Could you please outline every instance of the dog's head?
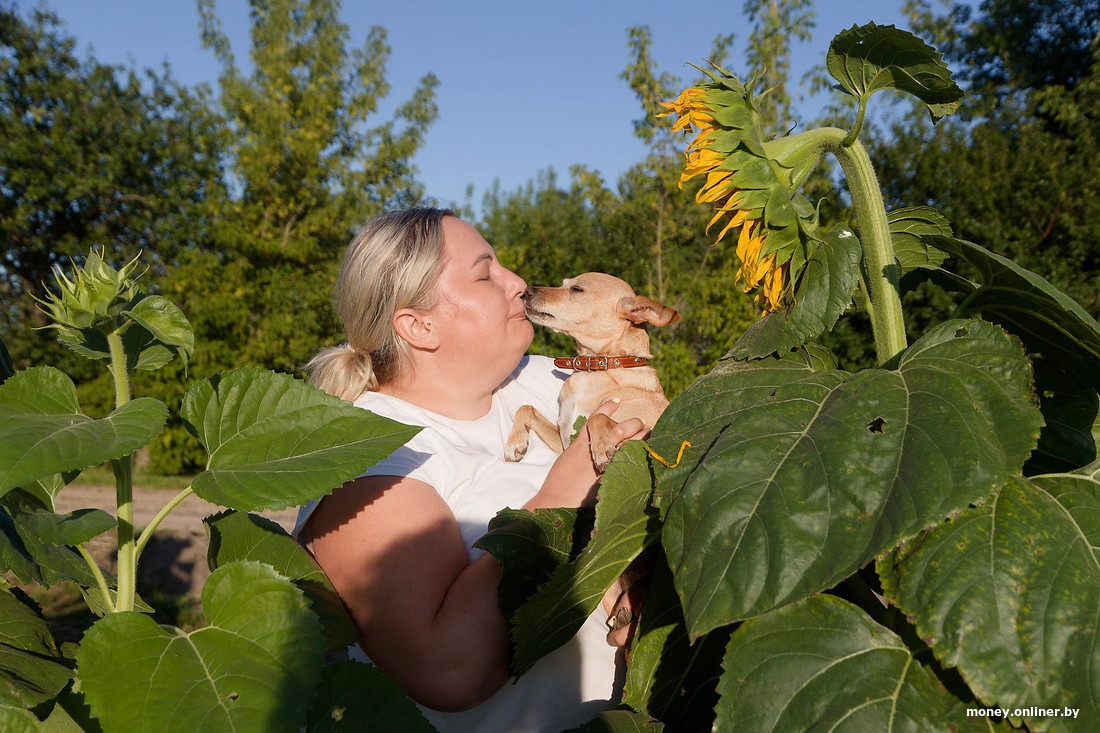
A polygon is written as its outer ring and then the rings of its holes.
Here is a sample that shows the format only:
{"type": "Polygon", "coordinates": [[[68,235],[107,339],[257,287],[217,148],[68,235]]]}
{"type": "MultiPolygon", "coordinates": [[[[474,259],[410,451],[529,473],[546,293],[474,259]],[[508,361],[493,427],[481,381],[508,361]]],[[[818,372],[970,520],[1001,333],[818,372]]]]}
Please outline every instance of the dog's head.
{"type": "Polygon", "coordinates": [[[647,323],[663,327],[679,318],[679,314],[674,310],[643,296],[637,295],[627,283],[616,277],[601,273],[586,273],[564,280],[561,287],[529,287],[525,294],[527,316],[532,322],[572,336],[580,346],[596,353],[631,353],[634,342],[644,340],[643,350],[648,354],[648,338],[640,324],[647,323]]]}

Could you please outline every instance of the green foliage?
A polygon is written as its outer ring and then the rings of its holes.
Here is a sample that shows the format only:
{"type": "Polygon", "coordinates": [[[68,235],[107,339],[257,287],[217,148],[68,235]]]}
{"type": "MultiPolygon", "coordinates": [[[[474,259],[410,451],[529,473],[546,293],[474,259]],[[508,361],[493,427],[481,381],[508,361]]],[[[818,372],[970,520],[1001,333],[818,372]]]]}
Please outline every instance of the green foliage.
{"type": "MultiPolygon", "coordinates": [[[[1072,473],[1014,479],[989,501],[964,512],[879,561],[887,597],[916,619],[917,628],[943,662],[959,669],[976,695],[1006,708],[1042,707],[1079,708],[1074,729],[1089,730],[1100,724],[1100,681],[1081,671],[1090,668],[1100,651],[1100,624],[1094,612],[1100,603],[1100,566],[1098,562],[1100,491],[1096,464],[1072,473]]],[[[1056,718],[1026,721],[1033,729],[1058,729],[1056,718]]]]}
{"type": "Polygon", "coordinates": [[[28,296],[46,298],[45,282],[54,266],[82,256],[93,244],[102,247],[113,259],[128,261],[144,249],[147,261],[158,275],[173,263],[179,251],[203,241],[209,220],[201,213],[207,199],[219,196],[222,187],[220,126],[204,91],[182,88],[168,75],[109,66],[77,55],[75,40],[65,35],[56,16],[44,9],[34,9],[22,17],[8,0],[0,5],[0,237],[5,243],[0,295],[5,305],[0,320],[0,336],[6,340],[21,368],[38,363],[54,363],[81,377],[94,371],[57,346],[50,333],[29,331],[26,326],[43,326],[47,322],[28,296]]]}
{"type": "Polygon", "coordinates": [[[109,416],[96,420],[82,413],[72,379],[54,367],[40,366],[9,375],[0,387],[0,414],[3,424],[0,482],[0,570],[27,584],[75,583],[90,610],[100,618],[85,631],[76,650],[75,692],[66,686],[74,677],[71,646],[63,657],[33,601],[0,587],[0,721],[13,729],[134,730],[217,729],[298,730],[307,719],[324,729],[348,695],[356,698],[352,718],[369,726],[380,720],[425,724],[415,707],[392,682],[372,673],[351,678],[346,668],[327,677],[336,686],[320,698],[323,709],[311,712],[313,693],[322,676],[324,650],[339,651],[358,640],[358,632],[325,575],[298,542],[267,520],[233,511],[209,518],[211,575],[201,593],[206,625],[190,631],[153,621],[152,608],[136,595],[137,563],[161,520],[192,492],[235,508],[283,507],[319,498],[399,447],[418,430],[371,414],[290,377],[253,368],[216,375],[193,386],[183,402],[183,419],[209,453],[208,468],[164,507],[139,536],[134,534],[132,453],[156,438],[169,411],[160,400],[129,395],[133,373],[186,362],[195,342],[190,324],[178,308],[162,297],[143,294],[127,268],[116,271],[95,254],[70,278],[58,272],[59,293],[46,304],[55,326],[68,329],[81,354],[108,364],[117,407],[109,416]],[[82,469],[110,461],[115,480],[116,513],[87,508],[57,515],[53,500],[82,469]],[[117,537],[117,577],[95,564],[84,543],[112,529],[117,537]]]}
{"type": "MultiPolygon", "coordinates": [[[[972,713],[981,706],[1007,710],[1012,723],[1036,730],[1092,730],[1100,719],[1096,681],[1086,672],[1097,659],[1097,436],[1097,323],[1085,307],[1020,263],[953,233],[947,218],[925,207],[900,207],[888,217],[855,125],[849,135],[835,129],[789,136],[788,147],[813,140],[843,163],[857,217],[851,255],[835,238],[828,254],[805,278],[822,293],[750,329],[712,371],[673,399],[649,438],[652,451],[667,458],[689,443],[679,464],[644,475],[639,448],[623,449],[609,467],[597,509],[621,491],[639,502],[632,524],[659,538],[645,607],[634,637],[622,714],[592,722],[589,727],[666,725],[679,730],[992,729],[992,720],[972,713]],[[807,340],[833,326],[854,301],[868,310],[878,366],[853,373],[837,369],[834,355],[807,340]],[[907,324],[888,301],[918,282],[906,302],[932,301],[936,286],[950,288],[957,319],[923,315],[907,324]],[[1028,708],[1058,708],[1058,717],[1030,715],[1028,708]],[[891,285],[886,292],[870,292],[876,278],[891,285]],[[897,349],[879,336],[904,334],[897,349]],[[653,507],[637,498],[653,494],[653,507]]],[[[867,95],[880,83],[917,94],[923,105],[947,103],[928,90],[957,91],[931,49],[902,31],[869,26],[842,33],[836,58],[856,93],[867,95]]],[[[513,639],[551,639],[546,619],[583,618],[592,609],[589,566],[600,549],[617,538],[598,521],[591,543],[511,615],[513,639]]],[[[1011,188],[1015,181],[1002,178],[971,182],[975,189],[1011,188]]],[[[740,160],[725,159],[736,176],[740,160]]]]}
{"type": "Polygon", "coordinates": [[[855,730],[942,729],[973,731],[990,729],[983,719],[967,718],[965,704],[945,691],[932,674],[915,659],[913,653],[900,637],[875,623],[861,610],[833,596],[815,596],[744,624],[731,641],[724,663],[725,673],[720,684],[721,703],[717,712],[717,731],[750,730],[805,731],[827,720],[855,730]],[[857,687],[848,684],[853,677],[863,682],[857,687]],[[771,703],[777,698],[785,701],[781,707],[771,703]]]}
{"type": "Polygon", "coordinates": [[[312,690],[320,678],[322,645],[320,625],[300,590],[269,566],[254,562],[238,562],[214,571],[203,589],[202,602],[208,626],[188,634],[160,626],[143,613],[131,612],[114,613],[100,620],[85,635],[77,655],[78,671],[90,708],[106,728],[151,731],[211,728],[296,731],[312,697],[303,691],[312,690]]]}

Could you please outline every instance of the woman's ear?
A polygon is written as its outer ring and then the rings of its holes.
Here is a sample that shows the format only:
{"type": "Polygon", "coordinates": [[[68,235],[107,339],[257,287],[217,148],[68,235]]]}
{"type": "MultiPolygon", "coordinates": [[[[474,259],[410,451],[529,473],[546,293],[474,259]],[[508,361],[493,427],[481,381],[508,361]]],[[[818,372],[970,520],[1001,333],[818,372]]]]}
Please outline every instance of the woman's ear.
{"type": "Polygon", "coordinates": [[[406,308],[397,311],[394,316],[393,327],[398,336],[407,342],[412,348],[432,351],[438,347],[438,336],[426,314],[422,311],[406,308]]]}

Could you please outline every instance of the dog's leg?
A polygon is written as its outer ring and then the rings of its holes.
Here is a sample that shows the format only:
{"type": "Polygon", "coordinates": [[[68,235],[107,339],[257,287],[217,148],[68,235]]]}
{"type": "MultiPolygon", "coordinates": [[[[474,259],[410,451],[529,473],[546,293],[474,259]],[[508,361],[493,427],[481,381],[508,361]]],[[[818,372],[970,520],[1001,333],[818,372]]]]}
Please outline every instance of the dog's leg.
{"type": "Polygon", "coordinates": [[[529,434],[532,429],[544,443],[557,453],[561,453],[563,449],[557,427],[543,416],[532,405],[523,405],[517,412],[513,426],[505,445],[505,460],[513,462],[522,460],[527,451],[529,442],[529,434]]]}
{"type": "Polygon", "coordinates": [[[618,423],[603,413],[596,413],[589,418],[587,423],[591,456],[597,472],[602,473],[612,458],[618,447],[611,439],[610,431],[618,423]]]}

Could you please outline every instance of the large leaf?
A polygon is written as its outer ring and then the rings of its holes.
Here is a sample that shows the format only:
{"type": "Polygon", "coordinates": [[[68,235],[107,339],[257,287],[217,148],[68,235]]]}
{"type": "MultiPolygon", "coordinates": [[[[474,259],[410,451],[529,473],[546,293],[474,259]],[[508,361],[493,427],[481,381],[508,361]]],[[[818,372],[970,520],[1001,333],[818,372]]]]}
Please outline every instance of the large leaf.
{"type": "Polygon", "coordinates": [[[1090,385],[1100,387],[1100,325],[1077,303],[1040,276],[1021,267],[1012,261],[965,240],[941,236],[928,236],[926,242],[970,265],[976,273],[979,281],[977,285],[964,286],[961,280],[956,281],[967,297],[960,307],[959,315],[979,313],[986,319],[994,321],[1022,339],[1030,352],[1041,355],[1090,385]]]}
{"type": "Polygon", "coordinates": [[[942,61],[942,55],[915,35],[891,26],[878,26],[874,22],[841,31],[831,42],[826,61],[827,69],[846,91],[861,100],[867,100],[874,92],[886,89],[897,89],[913,95],[928,105],[934,120],[955,112],[964,93],[952,79],[950,71],[942,61]]]}
{"type": "MultiPolygon", "coordinates": [[[[83,558],[70,547],[58,545],[39,536],[35,520],[38,512],[27,512],[16,506],[0,506],[0,566],[5,570],[11,570],[21,582],[36,582],[46,586],[63,581],[72,581],[83,587],[96,586],[97,580],[83,558]],[[29,523],[24,521],[28,516],[32,519],[29,523]]],[[[113,574],[101,568],[101,572],[109,583],[115,582],[113,574]]],[[[9,492],[5,499],[21,492],[9,492]]]]}
{"type": "Polygon", "coordinates": [[[370,466],[396,450],[420,430],[370,413],[288,376],[253,368],[233,370],[194,385],[185,396],[180,413],[210,454],[208,469],[197,476],[192,486],[196,494],[213,503],[245,510],[281,509],[323,497],[343,483],[362,474],[370,466]]]}
{"type": "Polygon", "coordinates": [[[951,321],[934,328],[900,357],[896,368],[866,370],[855,375],[823,370],[797,378],[798,369],[780,369],[775,361],[718,372],[698,381],[669,407],[653,431],[663,445],[698,436],[690,461],[662,476],[659,487],[665,526],[662,537],[693,639],[720,626],[764,612],[828,588],[903,539],[984,497],[1019,470],[1038,437],[1040,418],[1030,386],[1031,370],[1018,342],[993,325],[979,321],[951,321]]]}
{"type": "Polygon", "coordinates": [[[64,545],[77,545],[96,537],[116,527],[117,521],[114,516],[100,509],[88,508],[62,514],[42,510],[14,512],[13,517],[22,530],[33,535],[45,543],[64,545]]]}
{"type": "Polygon", "coordinates": [[[952,229],[947,219],[935,209],[928,207],[908,207],[890,211],[887,216],[892,244],[898,265],[898,273],[899,277],[916,268],[938,266],[945,261],[946,255],[942,251],[928,245],[923,238],[932,234],[947,235],[952,234],[952,229]]]}
{"type": "Polygon", "coordinates": [[[763,317],[751,325],[734,345],[727,357],[738,359],[760,358],[776,352],[780,356],[831,328],[850,305],[859,279],[860,244],[854,234],[846,228],[839,228],[831,231],[817,246],[808,258],[792,305],[763,317]]]}
{"type": "Polygon", "coordinates": [[[399,731],[403,733],[428,733],[435,730],[398,684],[388,677],[378,668],[351,660],[341,660],[325,667],[317,695],[309,712],[305,729],[307,733],[321,733],[349,731],[399,731]]]}
{"type": "Polygon", "coordinates": [[[103,419],[94,420],[80,413],[75,387],[67,376],[53,367],[36,367],[14,375],[0,386],[0,495],[16,486],[57,473],[92,466],[126,455],[150,442],[160,431],[167,417],[167,410],[163,403],[150,398],[141,398],[128,402],[103,419]]]}
{"type": "Polygon", "coordinates": [[[645,548],[658,539],[659,523],[649,503],[653,482],[645,447],[640,441],[631,441],[621,448],[601,478],[593,538],[575,560],[556,569],[547,584],[512,616],[513,671],[517,676],[526,672],[539,659],[569,641],[577,632],[615,580],[645,548]]]}
{"type": "Polygon", "coordinates": [[[714,720],[714,708],[717,702],[716,685],[722,670],[722,661],[732,627],[716,629],[691,645],[668,564],[661,554],[654,565],[642,613],[631,648],[623,697],[624,705],[663,721],[673,730],[710,730],[714,720]]]}
{"type": "Polygon", "coordinates": [[[137,369],[155,369],[162,365],[148,355],[143,361],[142,355],[158,346],[169,353],[169,359],[173,353],[179,356],[185,367],[194,349],[194,337],[192,329],[183,312],[164,296],[148,295],[131,304],[129,310],[123,312],[146,330],[151,337],[148,344],[142,344],[136,360],[137,369]]]}
{"type": "Polygon", "coordinates": [[[987,731],[992,728],[985,719],[966,716],[967,705],[946,692],[930,672],[921,666],[899,636],[873,622],[862,610],[840,599],[825,595],[812,597],[743,624],[731,637],[718,690],[721,696],[716,715],[716,731],[770,731],[845,730],[858,731],[921,730],[987,731]]]}
{"type": "Polygon", "coordinates": [[[0,704],[15,707],[30,708],[53,698],[72,677],[72,670],[65,665],[44,620],[32,606],[32,602],[21,593],[0,588],[0,704]]]}
{"type": "Polygon", "coordinates": [[[208,563],[211,571],[233,562],[249,560],[266,563],[296,584],[306,595],[314,612],[321,621],[327,649],[331,652],[340,652],[359,641],[358,630],[328,578],[310,554],[278,524],[261,516],[233,511],[227,511],[204,519],[209,536],[208,563]]]}
{"type": "MultiPolygon", "coordinates": [[[[915,620],[917,630],[944,663],[958,668],[975,694],[986,703],[1003,708],[1079,708],[1073,730],[1100,730],[1100,595],[1100,463],[1078,472],[1012,480],[988,504],[971,509],[878,563],[887,596],[915,620]]],[[[1060,727],[1057,718],[1028,717],[1023,720],[1033,730],[1060,727]]]]}
{"type": "Polygon", "coordinates": [[[215,570],[202,590],[202,607],[209,626],[187,634],[173,627],[159,626],[146,615],[134,612],[114,613],[98,621],[85,635],[77,656],[83,694],[106,730],[156,731],[215,730],[299,731],[321,672],[323,647],[320,626],[301,590],[263,563],[239,562],[215,570]]]}
{"type": "Polygon", "coordinates": [[[654,720],[645,714],[626,710],[612,710],[599,713],[596,717],[581,727],[570,729],[569,733],[659,733],[665,730],[665,726],[660,721],[654,720]]]}
{"type": "Polygon", "coordinates": [[[507,508],[498,512],[490,522],[486,534],[477,540],[474,546],[490,553],[501,566],[502,574],[498,589],[498,603],[505,616],[509,618],[551,577],[555,570],[577,556],[590,539],[595,514],[590,508],[540,508],[533,510],[518,510],[507,508]]]}

